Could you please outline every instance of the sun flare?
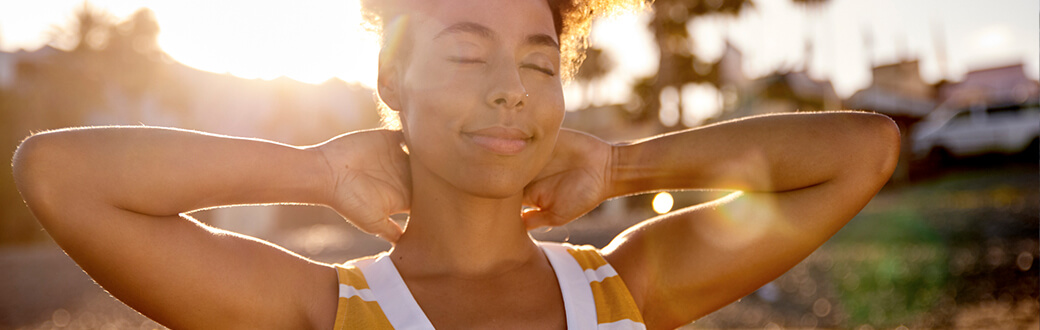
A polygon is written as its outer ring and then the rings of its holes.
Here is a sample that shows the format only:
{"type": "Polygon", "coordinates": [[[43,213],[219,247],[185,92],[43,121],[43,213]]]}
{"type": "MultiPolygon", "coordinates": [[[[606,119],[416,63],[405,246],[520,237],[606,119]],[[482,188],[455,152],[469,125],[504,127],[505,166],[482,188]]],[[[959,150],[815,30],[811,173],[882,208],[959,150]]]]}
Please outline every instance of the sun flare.
{"type": "Polygon", "coordinates": [[[152,2],[147,5],[154,11],[161,27],[158,43],[174,60],[199,69],[253,79],[272,79],[282,76],[309,83],[320,83],[334,77],[373,86],[376,72],[375,67],[378,50],[376,37],[361,28],[357,1],[342,1],[328,0],[297,2],[252,2],[220,1],[216,2],[193,0],[173,2],[152,2]]]}

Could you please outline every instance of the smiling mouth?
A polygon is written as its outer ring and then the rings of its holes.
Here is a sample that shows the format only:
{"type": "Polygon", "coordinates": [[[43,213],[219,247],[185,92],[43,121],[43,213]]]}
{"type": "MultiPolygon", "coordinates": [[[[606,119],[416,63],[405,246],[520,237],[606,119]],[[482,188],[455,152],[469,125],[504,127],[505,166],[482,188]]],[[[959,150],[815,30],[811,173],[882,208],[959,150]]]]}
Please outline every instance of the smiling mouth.
{"type": "Polygon", "coordinates": [[[531,136],[518,129],[513,128],[495,127],[469,132],[465,132],[464,135],[477,145],[493,153],[501,155],[514,155],[518,154],[524,150],[530,142],[531,136]]]}

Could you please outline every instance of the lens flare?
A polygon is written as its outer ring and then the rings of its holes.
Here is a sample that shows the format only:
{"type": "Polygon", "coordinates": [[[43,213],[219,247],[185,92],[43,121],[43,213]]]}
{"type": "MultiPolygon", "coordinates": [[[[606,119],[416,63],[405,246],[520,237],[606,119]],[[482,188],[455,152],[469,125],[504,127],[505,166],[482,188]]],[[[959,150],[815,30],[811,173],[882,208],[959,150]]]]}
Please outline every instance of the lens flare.
{"type": "Polygon", "coordinates": [[[402,51],[402,41],[408,29],[408,25],[410,21],[410,15],[405,14],[394,18],[392,20],[386,27],[384,40],[385,44],[379,55],[381,64],[390,61],[397,56],[399,56],[398,52],[402,51]]]}
{"type": "Polygon", "coordinates": [[[721,216],[713,221],[703,225],[712,229],[704,231],[701,238],[715,245],[729,249],[740,249],[752,244],[761,243],[766,234],[778,237],[789,237],[798,235],[796,229],[781,211],[775,195],[768,193],[747,193],[738,191],[730,194],[714,202],[713,206],[721,216]]]}

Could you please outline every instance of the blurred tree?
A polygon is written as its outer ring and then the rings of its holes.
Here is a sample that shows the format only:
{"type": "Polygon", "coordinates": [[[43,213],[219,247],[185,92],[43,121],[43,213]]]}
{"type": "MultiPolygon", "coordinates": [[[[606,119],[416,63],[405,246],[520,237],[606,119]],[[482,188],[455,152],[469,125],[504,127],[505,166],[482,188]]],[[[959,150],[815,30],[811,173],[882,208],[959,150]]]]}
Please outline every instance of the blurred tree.
{"type": "Polygon", "coordinates": [[[106,47],[112,32],[114,19],[110,14],[85,1],[75,9],[71,18],[64,26],[53,26],[48,33],[49,41],[48,46],[35,51],[31,58],[19,61],[16,66],[16,76],[20,80],[15,93],[24,102],[24,106],[16,108],[34,129],[44,129],[80,125],[84,123],[88,112],[102,106],[105,101],[102,76],[104,69],[100,64],[102,55],[100,51],[106,47]],[[59,49],[71,50],[66,52],[59,49]]]}
{"type": "Polygon", "coordinates": [[[113,24],[113,17],[104,10],[96,8],[85,0],[73,13],[73,17],[67,26],[52,26],[49,33],[50,44],[58,48],[69,49],[79,53],[104,48],[113,24]]]}
{"type": "MultiPolygon", "coordinates": [[[[105,100],[98,62],[101,55],[99,51],[105,47],[112,28],[112,16],[84,1],[74,12],[65,26],[53,26],[48,33],[50,40],[47,46],[20,56],[14,66],[15,83],[0,91],[0,153],[10,157],[21,140],[33,132],[63,127],[83,125],[90,111],[103,106],[105,100]]],[[[46,235],[24,205],[10,175],[0,177],[0,244],[25,243],[48,239],[46,235]]]]}
{"type": "Polygon", "coordinates": [[[115,33],[111,34],[106,50],[114,56],[123,61],[142,56],[146,59],[159,60],[158,56],[161,52],[157,42],[159,30],[159,26],[152,11],[147,8],[140,8],[126,20],[114,26],[115,33]]]}
{"type": "Polygon", "coordinates": [[[660,104],[659,97],[661,91],[668,87],[673,87],[679,90],[687,83],[707,82],[717,85],[717,75],[712,64],[698,59],[692,51],[694,42],[687,28],[690,21],[708,15],[723,15],[734,16],[745,8],[752,6],[751,0],[657,0],[654,4],[654,12],[649,26],[660,49],[660,54],[657,74],[637,84],[636,94],[641,98],[642,111],[638,113],[637,120],[658,120],[660,104]]]}
{"type": "MultiPolygon", "coordinates": [[[[690,83],[709,83],[719,88],[718,62],[707,62],[697,57],[692,51],[694,42],[687,28],[692,20],[711,15],[735,16],[744,10],[753,7],[752,0],[655,0],[653,16],[649,24],[660,50],[660,55],[657,75],[639,80],[633,88],[634,95],[639,98],[636,103],[640,105],[636,117],[636,121],[653,121],[661,125],[658,119],[660,108],[659,95],[666,87],[673,87],[681,91],[683,85],[690,83]]],[[[824,3],[828,0],[790,0],[796,3],[807,5],[815,5],[824,3]]]]}
{"type": "MultiPolygon", "coordinates": [[[[163,53],[157,42],[159,26],[152,11],[147,8],[140,8],[130,18],[118,24],[111,35],[104,56],[106,71],[125,93],[131,103],[140,103],[145,94],[150,91],[160,92],[156,85],[161,81],[163,53]]],[[[134,122],[142,121],[139,112],[125,114],[134,122]]],[[[142,107],[130,107],[137,109],[142,107]]]]}
{"type": "Polygon", "coordinates": [[[614,64],[611,58],[599,48],[595,47],[591,47],[587,49],[583,63],[576,75],[576,79],[589,81],[598,79],[605,75],[614,64]]]}
{"type": "Polygon", "coordinates": [[[586,51],[585,58],[582,65],[576,75],[575,80],[581,84],[583,88],[582,93],[582,105],[578,108],[583,108],[591,106],[591,102],[593,91],[597,82],[606,75],[615,64],[608,54],[601,49],[596,47],[589,47],[586,51]]]}

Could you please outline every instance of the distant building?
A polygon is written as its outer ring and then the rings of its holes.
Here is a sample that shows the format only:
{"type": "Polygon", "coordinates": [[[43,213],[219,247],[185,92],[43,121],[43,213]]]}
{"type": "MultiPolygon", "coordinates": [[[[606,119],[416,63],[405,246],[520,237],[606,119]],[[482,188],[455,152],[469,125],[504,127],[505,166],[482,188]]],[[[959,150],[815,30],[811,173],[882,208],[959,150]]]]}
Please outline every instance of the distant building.
{"type": "Polygon", "coordinates": [[[806,111],[836,110],[842,108],[841,100],[837,95],[830,81],[814,79],[808,73],[801,71],[776,72],[756,79],[748,79],[742,71],[743,59],[740,51],[727,42],[723,55],[718,64],[720,90],[723,95],[724,104],[722,112],[713,121],[719,121],[761,114],[806,111]]]}
{"type": "Polygon", "coordinates": [[[14,53],[0,52],[0,88],[13,88],[18,79],[19,71],[23,71],[30,67],[46,65],[52,56],[64,52],[47,45],[46,45],[34,51],[28,51],[20,49],[14,53]]]}
{"type": "Polygon", "coordinates": [[[909,162],[912,157],[911,152],[912,148],[910,136],[913,125],[929,114],[936,106],[934,85],[925,82],[920,74],[919,62],[915,60],[906,60],[895,63],[877,66],[872,69],[872,83],[866,88],[855,93],[844,102],[847,109],[872,111],[887,115],[893,119],[900,128],[901,138],[901,149],[900,160],[892,177],[894,181],[907,181],[910,175],[909,162]]]}
{"type": "Polygon", "coordinates": [[[874,111],[885,114],[897,119],[902,129],[906,129],[913,123],[930,113],[935,107],[935,87],[923,80],[920,74],[918,60],[913,60],[878,66],[872,69],[873,80],[870,86],[853,94],[844,102],[847,109],[854,109],[874,111]]]}
{"type": "Polygon", "coordinates": [[[1040,96],[1040,83],[1026,76],[1024,65],[1020,63],[1006,66],[971,71],[966,74],[963,81],[944,85],[938,90],[938,99],[943,109],[955,109],[964,108],[975,105],[1002,105],[1026,103],[1031,100],[1035,102],[1040,96]]]}
{"type": "Polygon", "coordinates": [[[12,87],[14,82],[17,59],[13,53],[0,52],[0,89],[6,89],[12,87]]]}

